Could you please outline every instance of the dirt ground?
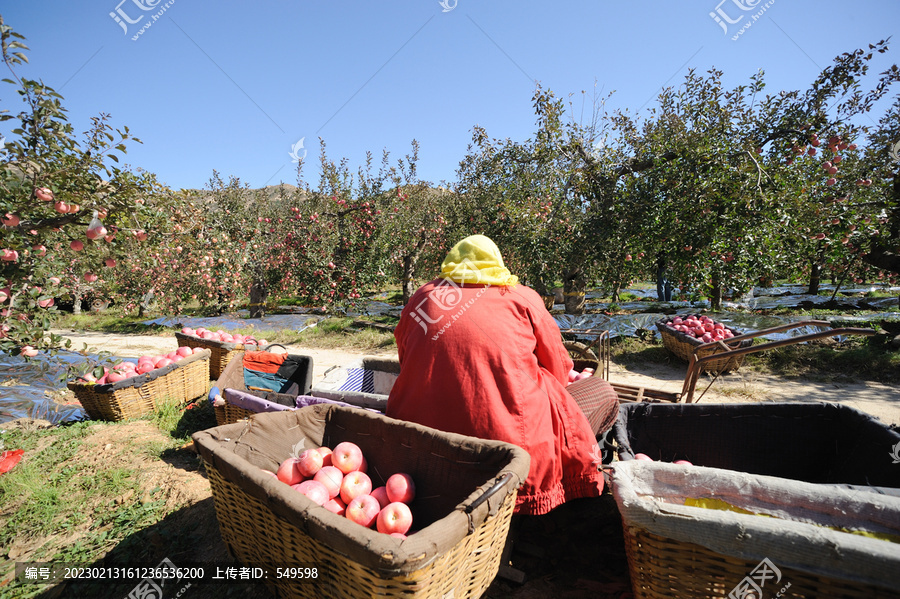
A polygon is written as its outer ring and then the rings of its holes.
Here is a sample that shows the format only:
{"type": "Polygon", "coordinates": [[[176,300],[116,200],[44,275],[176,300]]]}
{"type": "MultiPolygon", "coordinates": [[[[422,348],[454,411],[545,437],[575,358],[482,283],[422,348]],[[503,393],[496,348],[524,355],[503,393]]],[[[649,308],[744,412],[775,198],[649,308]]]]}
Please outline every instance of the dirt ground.
{"type": "MultiPolygon", "coordinates": [[[[622,537],[621,522],[612,496],[608,493],[600,498],[570,502],[547,516],[514,520],[511,534],[516,538],[508,565],[527,576],[523,584],[499,576],[484,595],[489,598],[536,599],[546,597],[576,598],[583,597],[627,599],[632,597],[622,537]]],[[[164,555],[177,564],[201,562],[226,565],[232,563],[219,531],[209,485],[197,456],[188,449],[173,452],[162,460],[134,450],[136,444],[165,440],[165,434],[145,421],[115,424],[99,424],[84,442],[72,466],[89,472],[109,463],[141,471],[141,487],[145,494],[155,492],[154,501],[162,498],[175,509],[165,520],[118,544],[111,552],[111,557],[130,557],[137,547],[156,556],[164,555]]],[[[718,378],[700,402],[796,401],[839,401],[879,417],[886,423],[900,423],[900,387],[858,382],[821,384],[737,372],[718,378]]],[[[83,342],[95,351],[108,351],[117,356],[130,357],[176,349],[177,343],[173,336],[114,335],[57,330],[80,348],[83,342]]],[[[613,364],[610,375],[611,381],[669,391],[681,391],[685,367],[658,365],[627,369],[613,364]]],[[[314,349],[288,345],[289,352],[314,356],[314,381],[319,380],[330,366],[347,364],[365,354],[355,351],[314,349]]],[[[190,598],[270,597],[264,585],[243,584],[230,587],[197,585],[182,596],[190,598]]],[[[46,593],[45,597],[87,596],[84,589],[58,587],[46,593]]],[[[13,547],[9,558],[25,562],[36,546],[13,547]]],[[[708,382],[707,378],[698,385],[698,397],[708,382]]],[[[122,501],[144,500],[148,498],[126,497],[122,501]]]]}

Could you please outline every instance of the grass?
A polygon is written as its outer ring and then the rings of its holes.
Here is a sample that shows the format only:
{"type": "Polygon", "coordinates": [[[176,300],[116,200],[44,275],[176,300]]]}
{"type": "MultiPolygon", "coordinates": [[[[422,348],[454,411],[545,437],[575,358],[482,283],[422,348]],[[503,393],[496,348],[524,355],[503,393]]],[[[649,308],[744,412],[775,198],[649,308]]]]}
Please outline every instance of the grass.
{"type": "Polygon", "coordinates": [[[808,344],[786,346],[747,356],[745,363],[752,369],[763,372],[793,378],[802,377],[823,382],[845,380],[849,378],[890,383],[900,383],[900,352],[890,350],[874,338],[851,338],[845,342],[832,346],[808,344]]]}
{"type": "MultiPolygon", "coordinates": [[[[396,345],[393,333],[383,330],[358,325],[359,319],[331,317],[323,319],[317,323],[315,327],[308,328],[299,333],[295,331],[284,331],[277,333],[274,337],[276,342],[287,344],[294,344],[325,349],[344,348],[349,348],[361,350],[377,350],[390,348],[396,345]]],[[[369,322],[393,326],[398,319],[389,317],[368,318],[369,322]]]]}
{"type": "MultiPolygon", "coordinates": [[[[160,487],[149,490],[141,489],[142,472],[135,470],[130,459],[141,454],[157,459],[165,459],[177,452],[187,454],[182,448],[193,432],[215,426],[214,411],[204,401],[194,409],[171,405],[143,418],[168,436],[160,438],[120,440],[110,451],[110,457],[99,457],[95,448],[84,445],[85,440],[109,427],[123,427],[124,423],[81,422],[40,430],[9,429],[0,435],[5,447],[25,449],[26,456],[14,469],[0,477],[0,546],[26,555],[29,562],[40,561],[89,565],[115,548],[118,554],[128,539],[139,537],[142,530],[163,520],[172,508],[166,506],[166,492],[160,487]],[[120,456],[125,456],[124,465],[116,463],[120,456]]],[[[35,596],[38,592],[7,578],[13,573],[0,571],[0,580],[6,576],[8,584],[0,583],[0,596],[35,596]]],[[[137,555],[146,549],[138,544],[128,549],[137,555]]],[[[11,555],[5,565],[10,568],[16,560],[11,555]]]]}

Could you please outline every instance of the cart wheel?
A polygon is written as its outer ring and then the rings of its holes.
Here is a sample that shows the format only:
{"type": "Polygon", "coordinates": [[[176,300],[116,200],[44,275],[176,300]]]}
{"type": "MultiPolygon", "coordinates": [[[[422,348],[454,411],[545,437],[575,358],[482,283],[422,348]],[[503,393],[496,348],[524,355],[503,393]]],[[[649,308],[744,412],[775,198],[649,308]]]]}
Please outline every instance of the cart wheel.
{"type": "Polygon", "coordinates": [[[583,343],[575,341],[563,341],[563,344],[571,358],[576,359],[597,361],[598,357],[593,350],[583,343]]]}

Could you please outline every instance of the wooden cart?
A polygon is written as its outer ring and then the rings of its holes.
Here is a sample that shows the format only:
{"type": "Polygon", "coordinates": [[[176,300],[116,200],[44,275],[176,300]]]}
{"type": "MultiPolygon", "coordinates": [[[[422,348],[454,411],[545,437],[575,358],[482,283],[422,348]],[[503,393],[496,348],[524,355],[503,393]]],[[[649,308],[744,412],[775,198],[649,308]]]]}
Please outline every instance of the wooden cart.
{"type": "Polygon", "coordinates": [[[845,335],[859,335],[870,336],[876,333],[875,329],[846,327],[832,328],[790,338],[746,347],[738,347],[742,341],[806,326],[831,327],[829,321],[810,320],[791,323],[733,337],[727,340],[714,342],[697,346],[691,356],[682,389],[679,393],[623,384],[610,380],[610,346],[609,331],[596,329],[561,329],[564,339],[563,343],[576,365],[576,371],[595,363],[597,376],[601,376],[611,384],[617,393],[620,403],[647,402],[693,403],[701,398],[693,399],[704,364],[710,361],[753,353],[824,338],[845,335]],[[573,340],[574,336],[593,338],[588,344],[573,340]],[[714,353],[707,353],[711,347],[721,350],[714,353]]]}

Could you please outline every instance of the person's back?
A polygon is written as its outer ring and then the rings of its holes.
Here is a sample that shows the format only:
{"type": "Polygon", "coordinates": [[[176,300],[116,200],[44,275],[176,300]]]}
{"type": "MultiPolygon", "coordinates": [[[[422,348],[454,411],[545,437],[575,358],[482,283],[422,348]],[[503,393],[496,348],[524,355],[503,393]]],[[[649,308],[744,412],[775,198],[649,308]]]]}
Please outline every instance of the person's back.
{"type": "Polygon", "coordinates": [[[395,332],[402,370],[391,392],[386,411],[387,415],[452,432],[510,442],[526,449],[533,459],[528,481],[518,494],[517,513],[542,514],[572,498],[598,495],[602,489],[602,477],[598,470],[600,452],[587,419],[565,389],[572,363],[561,342],[559,330],[537,293],[520,284],[494,285],[465,284],[441,278],[422,286],[407,303],[395,332]]]}

